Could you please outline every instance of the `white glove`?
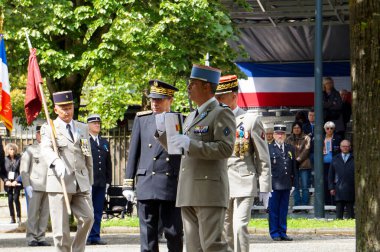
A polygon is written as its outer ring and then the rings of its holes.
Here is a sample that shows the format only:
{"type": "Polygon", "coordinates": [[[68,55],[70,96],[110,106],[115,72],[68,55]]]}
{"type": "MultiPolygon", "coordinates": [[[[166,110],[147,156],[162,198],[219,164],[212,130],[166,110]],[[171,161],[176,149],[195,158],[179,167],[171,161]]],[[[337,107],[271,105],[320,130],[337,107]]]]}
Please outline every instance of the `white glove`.
{"type": "Polygon", "coordinates": [[[158,114],[155,115],[156,122],[156,126],[158,132],[159,130],[159,133],[165,132],[166,131],[165,122],[165,112],[158,114]]]}
{"type": "Polygon", "coordinates": [[[129,201],[133,201],[134,200],[135,194],[133,190],[130,190],[126,189],[128,190],[123,190],[123,192],[122,193],[125,198],[129,201]]]}
{"type": "Polygon", "coordinates": [[[179,149],[183,149],[187,152],[189,149],[190,142],[190,138],[186,135],[179,134],[171,137],[170,140],[173,146],[179,149]]]}
{"type": "Polygon", "coordinates": [[[271,193],[269,192],[260,192],[259,195],[259,200],[264,202],[263,203],[263,204],[265,208],[268,208],[269,198],[271,197],[271,193]]]}
{"type": "Polygon", "coordinates": [[[110,185],[110,184],[107,183],[106,186],[106,194],[108,190],[108,189],[110,185]]]}
{"type": "Polygon", "coordinates": [[[56,173],[57,176],[63,178],[65,174],[65,170],[66,170],[64,162],[60,159],[56,159],[54,162],[55,169],[56,173]]]}
{"type": "Polygon", "coordinates": [[[29,198],[32,198],[33,190],[32,186],[29,186],[25,187],[26,194],[27,194],[29,198]]]}

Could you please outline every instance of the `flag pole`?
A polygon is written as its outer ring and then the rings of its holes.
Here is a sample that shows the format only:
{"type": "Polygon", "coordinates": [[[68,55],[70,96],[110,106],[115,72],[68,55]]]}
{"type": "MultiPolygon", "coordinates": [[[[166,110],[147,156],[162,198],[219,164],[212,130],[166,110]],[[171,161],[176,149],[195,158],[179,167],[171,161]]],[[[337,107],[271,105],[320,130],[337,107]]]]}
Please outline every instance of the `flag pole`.
{"type": "MultiPolygon", "coordinates": [[[[46,101],[43,90],[42,83],[40,82],[38,86],[39,86],[39,91],[41,95],[42,102],[46,118],[46,120],[50,128],[51,136],[53,147],[54,152],[59,156],[59,154],[56,141],[55,134],[54,126],[48,112],[46,101]]],[[[62,190],[64,195],[65,203],[67,209],[68,215],[71,215],[71,211],[70,204],[67,193],[65,182],[63,177],[60,177],[61,187],[62,185],[62,190]]],[[[26,39],[27,39],[28,47],[31,52],[32,48],[32,47],[27,31],[25,31],[26,39]]]]}

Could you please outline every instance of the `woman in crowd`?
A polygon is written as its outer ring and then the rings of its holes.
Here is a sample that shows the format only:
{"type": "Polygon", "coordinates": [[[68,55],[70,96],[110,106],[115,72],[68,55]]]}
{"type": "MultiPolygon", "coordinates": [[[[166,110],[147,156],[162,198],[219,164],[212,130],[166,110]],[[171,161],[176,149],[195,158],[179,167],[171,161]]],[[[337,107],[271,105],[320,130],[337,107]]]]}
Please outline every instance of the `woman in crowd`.
{"type": "Polygon", "coordinates": [[[294,193],[294,205],[296,206],[309,204],[309,193],[311,170],[311,166],[309,157],[310,149],[310,144],[311,140],[309,136],[303,133],[302,128],[302,123],[298,121],[293,123],[292,128],[291,135],[286,139],[286,143],[287,143],[293,146],[295,150],[295,157],[297,165],[297,173],[295,177],[294,184],[295,188],[294,193]],[[302,190],[302,197],[300,194],[300,187],[302,190]]]}
{"type": "Polygon", "coordinates": [[[1,168],[1,177],[4,182],[5,186],[5,191],[7,192],[9,209],[11,218],[11,223],[16,223],[15,215],[14,204],[16,208],[17,218],[18,223],[21,223],[21,210],[19,198],[22,187],[21,181],[20,170],[20,163],[21,157],[18,151],[18,146],[13,143],[8,143],[5,147],[5,155],[4,167],[1,168]]]}
{"type": "Polygon", "coordinates": [[[330,192],[328,188],[328,175],[330,166],[333,156],[334,156],[339,153],[340,149],[340,146],[341,138],[339,135],[335,134],[335,124],[331,121],[329,121],[324,124],[325,135],[324,136],[323,152],[324,174],[324,187],[325,201],[325,205],[335,205],[334,198],[333,200],[333,196],[330,195],[330,192]]]}

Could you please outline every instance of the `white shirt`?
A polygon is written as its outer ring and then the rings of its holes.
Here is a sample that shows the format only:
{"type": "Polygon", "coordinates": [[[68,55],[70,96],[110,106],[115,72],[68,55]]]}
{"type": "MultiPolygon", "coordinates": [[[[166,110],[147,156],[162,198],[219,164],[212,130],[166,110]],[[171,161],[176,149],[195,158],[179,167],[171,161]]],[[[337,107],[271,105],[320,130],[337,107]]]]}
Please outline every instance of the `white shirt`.
{"type": "Polygon", "coordinates": [[[93,135],[90,133],[91,136],[95,142],[99,145],[98,135],[93,135]]]}
{"type": "Polygon", "coordinates": [[[278,146],[280,150],[284,151],[284,144],[280,145],[279,143],[275,142],[277,146],[278,146]]]}
{"type": "Polygon", "coordinates": [[[232,110],[232,113],[233,111],[235,118],[239,109],[239,106],[236,107],[236,108],[232,110]]]}
{"type": "Polygon", "coordinates": [[[211,98],[204,103],[197,109],[199,114],[200,114],[204,111],[202,110],[205,110],[208,105],[217,100],[215,99],[217,98],[213,97],[211,98]]]}

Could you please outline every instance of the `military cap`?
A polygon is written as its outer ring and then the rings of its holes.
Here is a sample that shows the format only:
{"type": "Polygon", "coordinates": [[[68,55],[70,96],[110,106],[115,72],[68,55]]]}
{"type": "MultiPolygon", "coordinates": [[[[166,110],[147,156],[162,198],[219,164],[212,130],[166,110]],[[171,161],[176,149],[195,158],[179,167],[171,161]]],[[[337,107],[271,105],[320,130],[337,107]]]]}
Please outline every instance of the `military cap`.
{"type": "Polygon", "coordinates": [[[223,94],[227,93],[236,92],[238,91],[238,80],[236,75],[225,75],[227,76],[222,76],[219,81],[219,83],[217,87],[215,95],[216,94],[223,94]]]}
{"type": "Polygon", "coordinates": [[[174,92],[178,91],[179,90],[175,87],[165,82],[159,80],[153,79],[155,80],[150,80],[149,83],[151,87],[150,90],[150,94],[147,96],[150,98],[156,98],[160,99],[165,98],[169,98],[174,96],[174,92]]]}
{"type": "Polygon", "coordinates": [[[101,119],[99,115],[97,114],[92,114],[88,116],[87,119],[87,123],[96,122],[101,122],[101,119]]]}
{"type": "Polygon", "coordinates": [[[41,125],[37,125],[36,128],[36,132],[39,132],[41,129],[41,125]]]}
{"type": "Polygon", "coordinates": [[[200,65],[194,64],[192,68],[190,79],[196,79],[211,83],[211,84],[216,85],[218,85],[221,74],[221,70],[219,69],[207,66],[200,65]]]}
{"type": "Polygon", "coordinates": [[[286,125],[282,124],[278,124],[274,125],[274,132],[286,132],[286,125]]]}
{"type": "Polygon", "coordinates": [[[72,91],[64,91],[60,92],[57,92],[53,93],[53,100],[55,105],[59,105],[72,104],[73,102],[73,98],[72,91]]]}

